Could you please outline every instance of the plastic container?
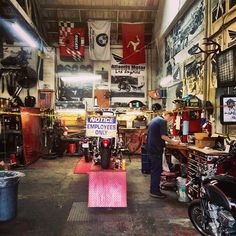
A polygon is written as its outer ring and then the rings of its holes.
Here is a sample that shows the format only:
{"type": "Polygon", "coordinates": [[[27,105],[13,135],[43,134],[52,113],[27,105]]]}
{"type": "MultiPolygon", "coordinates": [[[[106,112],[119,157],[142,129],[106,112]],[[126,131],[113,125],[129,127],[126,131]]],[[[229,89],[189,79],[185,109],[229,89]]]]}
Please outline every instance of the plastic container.
{"type": "Polygon", "coordinates": [[[189,200],[187,194],[186,182],[186,178],[178,177],[177,178],[177,189],[178,187],[177,193],[178,197],[178,201],[183,202],[188,202],[189,200]]]}
{"type": "Polygon", "coordinates": [[[71,154],[75,153],[76,149],[76,147],[75,143],[71,143],[69,144],[69,148],[68,152],[71,154]]]}
{"type": "Polygon", "coordinates": [[[7,221],[12,219],[16,216],[17,212],[17,200],[18,188],[19,178],[25,176],[24,173],[19,172],[15,171],[0,171],[0,221],[7,221]]]}

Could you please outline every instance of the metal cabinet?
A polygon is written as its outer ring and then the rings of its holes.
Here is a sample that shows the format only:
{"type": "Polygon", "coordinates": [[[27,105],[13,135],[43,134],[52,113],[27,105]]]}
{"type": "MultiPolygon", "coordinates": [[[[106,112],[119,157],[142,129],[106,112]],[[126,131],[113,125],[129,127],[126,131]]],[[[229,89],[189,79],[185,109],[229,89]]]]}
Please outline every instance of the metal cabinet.
{"type": "Polygon", "coordinates": [[[211,150],[206,150],[194,147],[190,148],[189,149],[189,154],[187,166],[187,193],[190,199],[195,199],[200,197],[200,179],[202,180],[205,178],[215,175],[217,171],[217,166],[215,166],[213,160],[227,154],[227,153],[221,151],[211,150]]]}

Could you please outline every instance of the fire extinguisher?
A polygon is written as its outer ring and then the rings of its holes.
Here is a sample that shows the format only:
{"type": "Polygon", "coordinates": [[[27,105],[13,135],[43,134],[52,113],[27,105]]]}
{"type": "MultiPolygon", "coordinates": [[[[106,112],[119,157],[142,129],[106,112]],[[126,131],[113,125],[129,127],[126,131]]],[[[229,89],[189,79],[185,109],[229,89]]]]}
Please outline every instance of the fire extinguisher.
{"type": "Polygon", "coordinates": [[[183,121],[182,132],[182,141],[183,143],[187,143],[188,142],[189,126],[189,116],[188,111],[184,111],[183,114],[183,118],[182,116],[183,121]]]}
{"type": "Polygon", "coordinates": [[[176,128],[176,121],[177,113],[174,113],[173,116],[173,127],[172,132],[174,137],[176,137],[178,134],[178,132],[176,128]]]}

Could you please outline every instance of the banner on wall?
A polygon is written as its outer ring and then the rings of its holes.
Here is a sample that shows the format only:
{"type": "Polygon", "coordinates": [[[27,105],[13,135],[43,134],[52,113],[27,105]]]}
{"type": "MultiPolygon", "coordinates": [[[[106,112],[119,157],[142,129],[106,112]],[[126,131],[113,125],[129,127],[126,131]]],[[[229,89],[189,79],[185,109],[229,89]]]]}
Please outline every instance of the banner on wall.
{"type": "Polygon", "coordinates": [[[80,27],[81,28],[76,28],[73,22],[66,22],[60,21],[59,24],[59,43],[60,55],[60,59],[64,61],[83,61],[84,55],[84,28],[80,27]]]}
{"type": "Polygon", "coordinates": [[[145,97],[146,85],[146,65],[144,64],[137,65],[123,64],[119,64],[121,63],[123,58],[115,54],[112,54],[111,69],[111,84],[112,96],[115,97],[145,97]]]}
{"type": "Polygon", "coordinates": [[[110,60],[110,34],[111,22],[107,21],[89,21],[88,24],[89,44],[89,51],[90,59],[93,60],[102,60],[100,61],[110,60]]]}
{"type": "Polygon", "coordinates": [[[123,63],[128,64],[141,64],[145,63],[145,54],[144,33],[144,25],[142,24],[122,24],[122,33],[123,53],[123,63]]]}

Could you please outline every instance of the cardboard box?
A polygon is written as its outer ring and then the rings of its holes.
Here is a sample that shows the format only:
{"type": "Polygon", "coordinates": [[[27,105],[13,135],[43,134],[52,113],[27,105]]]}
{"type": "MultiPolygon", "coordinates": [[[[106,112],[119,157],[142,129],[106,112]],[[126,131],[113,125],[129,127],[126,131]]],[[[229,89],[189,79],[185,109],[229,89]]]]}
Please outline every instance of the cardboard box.
{"type": "Polygon", "coordinates": [[[208,137],[208,133],[201,132],[203,133],[194,133],[194,135],[195,139],[200,140],[204,139],[202,138],[207,138],[208,137]]]}
{"type": "Polygon", "coordinates": [[[199,148],[209,147],[213,147],[215,146],[215,142],[216,138],[210,137],[206,137],[202,139],[196,139],[195,142],[195,146],[199,148]]]}

